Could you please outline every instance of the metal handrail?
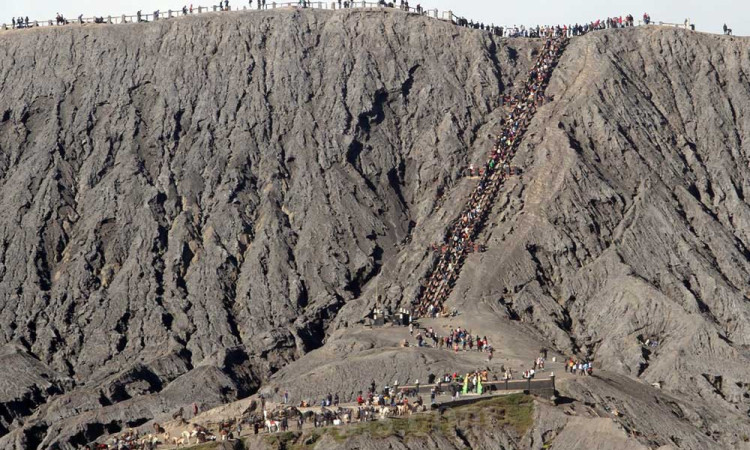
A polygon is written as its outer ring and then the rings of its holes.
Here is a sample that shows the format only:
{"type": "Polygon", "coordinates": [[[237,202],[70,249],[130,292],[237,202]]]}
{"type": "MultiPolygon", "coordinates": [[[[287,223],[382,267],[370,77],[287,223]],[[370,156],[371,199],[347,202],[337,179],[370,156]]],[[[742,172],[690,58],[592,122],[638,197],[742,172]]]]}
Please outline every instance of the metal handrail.
{"type": "MultiPolygon", "coordinates": [[[[258,8],[245,6],[241,8],[224,10],[221,6],[213,5],[209,7],[203,6],[194,7],[187,14],[183,14],[183,9],[160,11],[157,19],[154,13],[140,15],[140,22],[148,22],[172,19],[211,12],[219,12],[258,11],[288,8],[320,9],[327,10],[350,9],[384,9],[395,10],[410,13],[418,14],[437,19],[452,22],[453,15],[452,11],[439,12],[438,9],[423,9],[419,12],[416,7],[403,8],[396,6],[392,8],[378,2],[358,1],[348,1],[348,7],[338,8],[338,1],[308,1],[304,2],[298,1],[279,2],[273,1],[260,4],[258,8]]],[[[94,24],[103,25],[130,23],[138,23],[138,14],[128,15],[117,15],[82,17],[71,19],[65,19],[65,23],[59,25],[56,20],[29,21],[29,26],[17,26],[16,29],[23,29],[45,27],[82,25],[94,24]]],[[[13,28],[4,22],[0,27],[1,30],[9,30],[13,28]]]]}
{"type": "MultiPolygon", "coordinates": [[[[187,14],[183,14],[182,8],[159,13],[157,20],[154,14],[141,14],[140,22],[148,22],[173,19],[185,16],[215,12],[259,11],[276,9],[293,8],[334,10],[345,9],[386,9],[405,12],[411,14],[417,14],[447,22],[456,23],[464,19],[455,15],[452,10],[440,11],[436,8],[418,10],[414,7],[403,8],[398,6],[390,7],[381,3],[362,0],[347,1],[348,7],[338,8],[338,0],[320,1],[291,1],[284,2],[268,1],[263,4],[256,0],[259,6],[250,8],[246,6],[234,9],[230,8],[226,11],[219,5],[193,7],[187,14]]],[[[138,23],[138,14],[130,15],[123,14],[94,17],[83,17],[70,20],[66,20],[66,24],[57,24],[55,20],[37,21],[29,21],[29,27],[15,27],[21,29],[43,27],[96,24],[102,25],[132,23],[138,23]]],[[[683,28],[694,31],[694,26],[689,19],[683,24],[651,21],[648,25],[652,25],[683,28]]],[[[8,24],[4,23],[0,26],[0,30],[7,30],[12,29],[8,24]]],[[[501,28],[507,30],[513,28],[506,26],[491,26],[496,29],[501,28]]],[[[637,20],[638,26],[644,25],[643,20],[637,20]]]]}

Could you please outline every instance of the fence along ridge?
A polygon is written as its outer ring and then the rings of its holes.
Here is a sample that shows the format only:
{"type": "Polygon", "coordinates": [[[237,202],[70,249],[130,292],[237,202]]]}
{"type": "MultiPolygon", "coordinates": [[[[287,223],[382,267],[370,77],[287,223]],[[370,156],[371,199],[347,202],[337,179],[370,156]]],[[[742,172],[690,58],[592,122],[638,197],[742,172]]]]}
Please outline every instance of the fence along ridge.
{"type": "MultiPolygon", "coordinates": [[[[190,12],[183,14],[183,9],[169,10],[165,12],[157,11],[147,14],[140,14],[140,22],[150,22],[173,19],[201,14],[217,12],[240,12],[263,11],[278,9],[304,9],[343,10],[360,9],[393,10],[416,14],[447,22],[454,22],[455,16],[452,11],[445,11],[441,12],[436,8],[418,10],[414,7],[403,8],[386,6],[376,2],[358,1],[351,1],[348,8],[339,8],[336,1],[332,2],[322,1],[307,1],[304,7],[298,2],[290,1],[288,2],[268,2],[260,8],[250,8],[246,7],[233,9],[229,7],[226,11],[217,5],[209,6],[197,6],[190,12]],[[159,12],[158,16],[154,13],[159,12]]],[[[75,19],[65,19],[66,23],[60,24],[56,23],[56,19],[44,20],[29,20],[28,26],[15,27],[19,29],[65,26],[86,25],[86,24],[107,25],[139,23],[139,14],[110,15],[106,16],[79,17],[75,19]]],[[[13,29],[6,22],[0,25],[1,30],[8,30],[13,29]]]]}

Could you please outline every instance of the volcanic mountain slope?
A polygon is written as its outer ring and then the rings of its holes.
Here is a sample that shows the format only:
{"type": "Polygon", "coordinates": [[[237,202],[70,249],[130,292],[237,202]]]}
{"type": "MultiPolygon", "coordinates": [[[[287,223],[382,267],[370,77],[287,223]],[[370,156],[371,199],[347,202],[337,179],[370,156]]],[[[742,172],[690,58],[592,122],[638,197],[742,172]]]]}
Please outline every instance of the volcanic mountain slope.
{"type": "MultiPolygon", "coordinates": [[[[368,383],[376,366],[385,376],[423,377],[427,368],[469,365],[460,358],[396,352],[388,338],[368,336],[358,323],[374,303],[408,304],[432,261],[428,248],[458,214],[472,182],[459,176],[462,166],[483,163],[502,110],[499,96],[518,87],[541,41],[508,40],[397,11],[276,11],[209,15],[144,24],[11,32],[0,34],[0,206],[0,340],[5,346],[0,358],[17,368],[0,374],[3,392],[0,420],[3,448],[44,448],[77,444],[167,415],[195,401],[210,406],[252,394],[260,387],[294,386],[295,396],[368,383]],[[323,385],[310,386],[311,375],[333,365],[345,367],[323,385]]],[[[542,345],[596,359],[601,378],[562,381],[561,392],[580,403],[624,411],[620,423],[643,444],[706,448],[738,447],[748,435],[748,299],[750,282],[748,206],[743,195],[749,188],[750,44],[747,40],[651,28],[599,32],[571,40],[547,92],[555,99],[538,112],[515,161],[524,171],[503,190],[483,239],[489,251],[470,257],[450,301],[462,312],[456,323],[487,331],[501,355],[514,364],[526,361],[542,345]],[[660,345],[646,350],[637,340],[656,339],[660,345]]],[[[555,438],[561,448],[575,448],[588,422],[551,408],[539,408],[535,427],[520,445],[535,449],[555,438]]]]}
{"type": "Polygon", "coordinates": [[[328,324],[396,252],[395,246],[435,207],[435,193],[457,178],[481,127],[500,112],[500,94],[528,69],[540,42],[529,40],[494,41],[487,35],[459,29],[448,23],[399,12],[288,11],[211,14],[149,24],[61,28],[3,33],[0,67],[0,206],[0,340],[28,369],[30,381],[42,376],[46,381],[20,384],[12,371],[1,374],[5,404],[0,420],[4,447],[49,447],[63,443],[80,444],[192,404],[214,405],[251,394],[270,373],[324,342],[328,324]]]}
{"type": "MultiPolygon", "coordinates": [[[[750,41],[657,28],[607,31],[572,40],[554,75],[548,92],[555,100],[537,113],[515,162],[525,172],[508,186],[495,208],[484,239],[489,252],[471,256],[450,301],[463,312],[465,324],[479,330],[491,328],[507,330],[500,343],[525,327],[567,354],[588,355],[596,360],[598,368],[617,373],[606,383],[578,381],[562,388],[576,399],[609,403],[619,397],[642,441],[650,445],[673,444],[691,448],[746,446],[750,408],[750,377],[747,372],[750,314],[750,209],[744,195],[750,187],[750,41]],[[657,384],[675,398],[660,400],[675,405],[671,413],[680,423],[664,423],[658,393],[647,385],[632,384],[628,379],[657,384]],[[658,341],[657,348],[640,345],[646,339],[658,341]]],[[[375,280],[376,292],[399,292],[392,286],[405,287],[407,299],[414,294],[418,272],[402,281],[418,261],[413,258],[435,235],[415,233],[414,245],[393,268],[394,280],[375,280]]],[[[458,188],[455,201],[466,194],[458,188]]]]}
{"type": "MultiPolygon", "coordinates": [[[[548,94],[555,99],[538,112],[515,161],[524,174],[511,182],[501,195],[483,239],[489,251],[470,256],[450,302],[463,313],[452,322],[486,334],[498,346],[507,366],[525,369],[539,346],[549,342],[564,353],[592,357],[605,372],[597,379],[564,380],[559,386],[563,395],[604,411],[619,411],[620,425],[645,446],[675,445],[684,448],[734,448],[747,445],[750,378],[747,373],[750,278],[748,205],[743,195],[750,186],[750,101],[750,41],[664,29],[652,28],[608,31],[573,39],[555,72],[548,94]],[[658,342],[655,348],[640,344],[647,339],[658,342]]],[[[448,194],[444,215],[434,214],[417,223],[412,243],[367,288],[360,299],[348,303],[339,314],[339,334],[332,335],[325,346],[278,372],[268,388],[291,386],[314,398],[332,387],[349,389],[348,381],[372,372],[386,380],[424,377],[431,370],[451,368],[446,361],[423,350],[421,357],[395,356],[374,349],[388,344],[372,343],[346,331],[374,301],[400,304],[414,298],[419,279],[429,266],[426,247],[440,237],[446,218],[456,216],[472,182],[466,179],[448,194]]],[[[528,446],[541,445],[558,435],[557,448],[576,448],[583,444],[570,436],[596,432],[596,422],[557,421],[549,410],[540,416],[528,446]]],[[[472,155],[474,163],[482,163],[482,152],[472,155]]],[[[466,366],[457,358],[452,367],[466,366]]]]}

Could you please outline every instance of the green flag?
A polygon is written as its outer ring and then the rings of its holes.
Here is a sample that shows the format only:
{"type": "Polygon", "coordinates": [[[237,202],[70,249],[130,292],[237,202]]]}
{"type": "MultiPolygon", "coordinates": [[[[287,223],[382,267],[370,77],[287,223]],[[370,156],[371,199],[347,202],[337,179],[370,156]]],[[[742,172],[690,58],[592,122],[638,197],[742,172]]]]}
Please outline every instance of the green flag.
{"type": "Polygon", "coordinates": [[[468,392],[468,380],[469,382],[468,376],[466,377],[464,377],[463,384],[462,394],[467,394],[468,392]]]}

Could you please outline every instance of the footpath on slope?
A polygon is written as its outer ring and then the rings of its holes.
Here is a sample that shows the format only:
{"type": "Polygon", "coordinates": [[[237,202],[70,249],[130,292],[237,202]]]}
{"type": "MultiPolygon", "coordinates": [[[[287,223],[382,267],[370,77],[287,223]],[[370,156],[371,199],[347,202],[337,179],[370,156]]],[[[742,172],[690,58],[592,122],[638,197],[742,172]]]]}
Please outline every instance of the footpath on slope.
{"type": "Polygon", "coordinates": [[[509,100],[512,109],[505,120],[485,167],[479,171],[480,179],[461,215],[451,225],[442,243],[438,246],[439,256],[431,270],[422,282],[422,287],[416,299],[412,301],[414,316],[419,317],[445,315],[444,304],[452,290],[468,255],[479,248],[474,241],[482,230],[500,188],[511,174],[510,163],[518,148],[525,132],[539,105],[545,102],[545,91],[554,70],[568,42],[566,34],[559,34],[548,39],[530,73],[522,92],[509,100]]]}
{"type": "MultiPolygon", "coordinates": [[[[300,404],[298,394],[294,395],[298,399],[285,401],[285,389],[275,389],[265,393],[264,401],[257,395],[192,415],[188,411],[185,417],[162,423],[164,432],[142,435],[152,430],[150,425],[143,426],[135,439],[141,442],[156,440],[164,445],[158,448],[177,448],[189,441],[190,445],[215,439],[220,442],[223,436],[248,438],[255,435],[253,423],[257,423],[259,436],[271,436],[283,431],[309,431],[322,427],[354,425],[407,416],[413,413],[422,413],[437,409],[443,410],[482,400],[523,393],[533,394],[541,398],[550,398],[556,389],[551,373],[561,380],[573,377],[564,370],[564,362],[558,353],[557,361],[553,358],[546,363],[546,370],[538,371],[540,378],[499,380],[492,375],[502,373],[500,366],[511,368],[520,375],[521,367],[515,362],[487,361],[487,353],[475,349],[457,351],[455,356],[470,360],[473,367],[486,367],[488,375],[481,383],[482,389],[471,382],[467,391],[462,390],[464,382],[444,379],[449,373],[436,377],[433,383],[429,377],[419,378],[424,384],[409,380],[403,385],[392,384],[393,377],[379,380],[375,385],[362,386],[363,404],[344,393],[340,400],[323,406],[318,401],[326,396],[302,396],[313,400],[300,404]],[[383,395],[384,389],[389,390],[394,395],[383,395]],[[461,393],[456,398],[453,387],[461,393]],[[435,397],[430,396],[436,386],[435,397]]],[[[425,319],[419,328],[414,327],[414,334],[433,329],[442,336],[455,325],[456,318],[425,319]]],[[[382,328],[369,330],[386,336],[385,339],[393,345],[405,338],[413,338],[408,327],[386,326],[388,332],[384,334],[382,328]]],[[[425,351],[444,352],[454,355],[454,351],[426,345],[415,348],[425,351]]]]}

